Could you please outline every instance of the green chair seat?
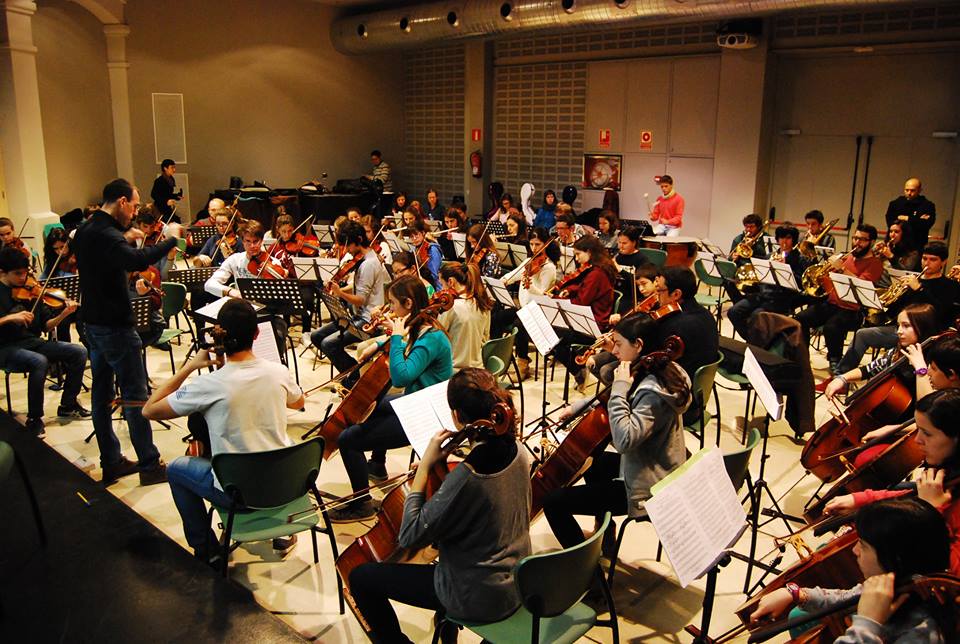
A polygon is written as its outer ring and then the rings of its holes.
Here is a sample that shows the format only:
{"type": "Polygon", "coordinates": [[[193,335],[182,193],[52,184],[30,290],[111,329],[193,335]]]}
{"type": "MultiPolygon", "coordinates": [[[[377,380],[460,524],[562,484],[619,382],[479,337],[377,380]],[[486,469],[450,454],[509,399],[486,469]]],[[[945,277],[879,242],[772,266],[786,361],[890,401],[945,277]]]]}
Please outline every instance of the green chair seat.
{"type": "Polygon", "coordinates": [[[172,329],[168,328],[163,330],[160,337],[157,341],[158,344],[168,343],[172,340],[177,338],[185,332],[180,329],[172,329]]]}
{"type": "MultiPolygon", "coordinates": [[[[545,643],[565,644],[574,642],[585,635],[593,626],[596,620],[596,611],[582,603],[577,603],[558,616],[547,618],[541,618],[540,625],[539,641],[545,643]]],[[[503,643],[521,642],[529,640],[533,625],[534,616],[527,610],[521,606],[512,616],[499,622],[488,624],[479,624],[459,621],[448,617],[448,621],[464,626],[484,639],[494,644],[503,643]]]]}
{"type": "MultiPolygon", "coordinates": [[[[294,534],[301,532],[308,528],[319,524],[319,516],[315,513],[308,513],[288,523],[287,519],[289,515],[309,511],[313,506],[307,494],[289,503],[275,508],[248,512],[235,512],[231,537],[234,541],[243,542],[261,541],[294,534]]],[[[226,523],[229,512],[228,508],[214,506],[220,518],[221,522],[226,523]]]]}
{"type": "Polygon", "coordinates": [[[718,296],[698,293],[695,296],[695,301],[702,306],[706,308],[714,307],[725,303],[730,300],[723,295],[718,296]]]}
{"type": "Polygon", "coordinates": [[[637,249],[640,254],[657,267],[661,268],[665,265],[667,257],[667,253],[662,250],[650,248],[644,248],[642,247],[637,249]]]}

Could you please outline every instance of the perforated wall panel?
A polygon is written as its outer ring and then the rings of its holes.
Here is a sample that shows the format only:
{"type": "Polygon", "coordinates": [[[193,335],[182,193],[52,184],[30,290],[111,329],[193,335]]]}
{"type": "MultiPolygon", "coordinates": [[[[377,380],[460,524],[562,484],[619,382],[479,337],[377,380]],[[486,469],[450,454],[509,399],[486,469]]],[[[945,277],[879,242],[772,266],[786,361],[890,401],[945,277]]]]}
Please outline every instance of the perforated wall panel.
{"type": "Polygon", "coordinates": [[[156,163],[160,164],[163,159],[168,158],[172,159],[178,164],[187,162],[185,138],[185,126],[182,94],[162,93],[153,93],[152,97],[154,132],[156,163]]]}
{"type": "Polygon", "coordinates": [[[467,162],[464,144],[464,77],[465,71],[464,48],[460,46],[426,49],[405,53],[405,144],[404,167],[398,168],[399,184],[395,177],[395,189],[407,191],[411,198],[425,202],[426,192],[431,187],[438,191],[441,203],[448,204],[453,194],[463,194],[463,181],[464,167],[467,162]]]}

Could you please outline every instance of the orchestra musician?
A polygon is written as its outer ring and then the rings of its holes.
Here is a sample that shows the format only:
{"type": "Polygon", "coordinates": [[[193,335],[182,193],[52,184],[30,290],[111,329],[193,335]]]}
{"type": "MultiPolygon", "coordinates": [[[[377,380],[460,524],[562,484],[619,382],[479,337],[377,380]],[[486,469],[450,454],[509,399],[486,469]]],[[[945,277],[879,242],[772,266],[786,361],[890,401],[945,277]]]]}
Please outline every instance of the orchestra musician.
{"type": "Polygon", "coordinates": [[[76,260],[70,248],[70,241],[68,233],[62,228],[52,228],[44,243],[43,264],[44,268],[39,279],[45,280],[51,277],[64,277],[77,275],[76,260]],[[56,271],[53,270],[56,263],[56,271]]]}
{"type": "Polygon", "coordinates": [[[420,212],[415,206],[417,202],[414,202],[404,210],[402,214],[402,226],[409,228],[416,222],[425,222],[420,212]]]}
{"type": "MultiPolygon", "coordinates": [[[[789,316],[800,303],[800,296],[797,292],[781,286],[761,284],[757,290],[746,294],[728,310],[727,316],[734,328],[743,338],[747,338],[750,315],[758,311],[768,311],[789,316]]],[[[815,261],[803,256],[796,247],[800,232],[795,227],[785,225],[777,227],[775,234],[779,247],[779,254],[774,259],[789,265],[794,275],[797,285],[801,285],[803,272],[815,261]]]]}
{"type": "Polygon", "coordinates": [[[58,361],[64,365],[66,378],[63,387],[57,416],[67,419],[85,418],[91,415],[77,400],[87,359],[87,352],[83,345],[44,339],[43,333],[53,330],[77,310],[77,303],[67,300],[58,312],[41,301],[34,306],[32,301],[20,299],[16,289],[24,287],[29,271],[29,262],[26,256],[10,245],[0,249],[0,365],[9,371],[28,373],[27,391],[28,407],[25,429],[32,435],[41,436],[45,435],[44,414],[44,397],[46,378],[50,361],[58,361]]]}
{"type": "Polygon", "coordinates": [[[472,264],[447,264],[440,269],[440,276],[444,288],[457,294],[451,309],[440,314],[438,320],[448,334],[452,347],[454,368],[459,370],[468,367],[483,368],[482,346],[490,339],[491,313],[494,303],[487,292],[477,267],[472,264]]]}
{"type": "MultiPolygon", "coordinates": [[[[173,499],[182,520],[185,538],[197,558],[208,564],[216,553],[208,549],[210,544],[217,544],[203,500],[221,507],[229,507],[233,501],[223,490],[212,470],[211,459],[218,454],[259,452],[287,447],[293,444],[286,432],[287,410],[303,408],[303,393],[286,366],[254,356],[252,344],[258,335],[257,314],[247,301],[231,300],[224,304],[217,316],[218,332],[222,331],[225,358],[205,349],[200,350],[168,380],[153,391],[143,408],[143,417],[153,420],[165,420],[197,414],[201,416],[209,437],[210,454],[205,457],[181,456],[168,465],[167,473],[173,499]],[[214,366],[219,368],[186,381],[191,374],[214,366]]],[[[273,540],[276,549],[285,551],[292,547],[295,538],[273,540]]]]}
{"type": "Polygon", "coordinates": [[[510,212],[506,221],[506,226],[507,234],[502,238],[508,239],[510,244],[525,245],[528,240],[528,225],[526,219],[522,213],[513,208],[510,212]]]}
{"type": "Polygon", "coordinates": [[[500,198],[498,202],[499,205],[496,211],[490,216],[490,220],[505,224],[511,209],[515,209],[514,200],[510,193],[504,193],[500,198]]]}
{"type": "MultiPolygon", "coordinates": [[[[583,541],[585,536],[573,515],[592,515],[598,520],[609,510],[614,516],[627,515],[634,518],[645,514],[644,503],[651,495],[650,487],[687,460],[680,417],[691,403],[691,383],[685,372],[668,357],[659,358],[649,369],[641,365],[639,358],[657,348],[657,322],[646,313],[638,313],[620,321],[614,329],[613,353],[619,360],[607,405],[611,438],[616,453],[605,451],[596,454],[593,463],[584,475],[585,484],[559,488],[548,493],[544,500],[544,513],[555,536],[562,546],[571,547],[583,541]]],[[[561,419],[576,415],[588,398],[563,408],[561,419]]],[[[605,545],[613,545],[612,527],[604,539],[605,545]]]]}
{"type": "Polygon", "coordinates": [[[363,217],[363,215],[360,209],[354,206],[350,206],[347,210],[345,214],[348,220],[360,223],[363,217]]]}
{"type": "Polygon", "coordinates": [[[916,271],[920,268],[921,254],[921,249],[912,246],[913,235],[909,224],[905,221],[894,221],[889,227],[884,241],[876,245],[875,252],[883,260],[888,263],[890,268],[898,270],[916,271]]]}
{"type": "Polygon", "coordinates": [[[679,236],[685,207],[685,202],[682,196],[675,191],[673,177],[665,174],[659,178],[659,186],[663,195],[658,196],[649,216],[651,222],[656,222],[654,228],[656,235],[671,236],[679,236]]]}
{"type": "MultiPolygon", "coordinates": [[[[376,642],[411,642],[402,632],[390,600],[444,613],[461,621],[494,622],[505,618],[516,611],[521,602],[513,576],[514,566],[530,553],[529,522],[531,499],[529,467],[524,450],[517,441],[515,424],[511,422],[509,430],[500,436],[483,430],[471,443],[470,454],[447,475],[437,492],[427,499],[426,490],[429,474],[439,466],[446,470],[446,456],[441,446],[454,432],[444,430],[432,439],[418,467],[405,501],[402,523],[399,528],[399,545],[407,548],[434,542],[439,552],[438,565],[401,564],[382,562],[361,564],[350,574],[349,588],[359,610],[372,629],[371,639],[376,642]]],[[[514,410],[513,401],[489,372],[479,369],[465,369],[455,374],[448,384],[447,399],[456,428],[493,417],[495,404],[514,410]]],[[[442,641],[456,641],[455,627],[452,633],[444,630],[442,641]]]]}
{"type": "Polygon", "coordinates": [[[6,217],[0,217],[0,248],[10,245],[18,250],[33,261],[33,253],[28,244],[21,238],[17,236],[16,229],[12,220],[6,217]]]}
{"type": "Polygon", "coordinates": [[[764,223],[761,217],[754,213],[746,215],[742,220],[743,231],[733,238],[731,244],[730,257],[738,266],[747,262],[749,258],[741,256],[738,247],[748,238],[754,240],[750,246],[752,253],[751,257],[756,257],[762,259],[768,259],[766,245],[761,233],[764,223]]]}
{"type": "Polygon", "coordinates": [[[502,273],[501,262],[496,250],[492,236],[487,230],[484,224],[473,224],[468,230],[466,239],[469,251],[467,263],[477,265],[482,275],[486,277],[499,278],[502,273]]]}
{"type": "MultiPolygon", "coordinates": [[[[531,231],[529,242],[529,250],[532,260],[524,270],[520,280],[518,299],[521,307],[531,303],[533,295],[544,295],[557,280],[557,262],[560,256],[560,250],[546,228],[534,227],[531,231]]],[[[523,324],[516,324],[517,331],[514,347],[521,381],[530,377],[529,342],[529,335],[523,324]]],[[[496,316],[495,324],[495,335],[499,336],[512,324],[516,322],[516,309],[503,307],[496,316]]]]}
{"type": "MultiPolygon", "coordinates": [[[[296,229],[292,215],[280,214],[274,222],[274,234],[275,240],[269,247],[270,256],[278,260],[283,265],[293,269],[293,263],[291,257],[296,255],[307,256],[316,256],[319,252],[318,240],[311,234],[295,233],[296,229]],[[305,250],[305,244],[311,244],[316,250],[308,254],[305,250]]],[[[301,323],[302,337],[304,342],[311,331],[312,321],[316,308],[317,289],[319,285],[315,282],[301,282],[300,287],[301,298],[305,306],[301,314],[301,323]]],[[[292,269],[290,275],[295,275],[292,269]]]]}
{"type": "MultiPolygon", "coordinates": [[[[392,386],[404,389],[403,396],[449,379],[453,374],[452,348],[448,337],[434,320],[417,316],[429,303],[426,290],[418,278],[411,276],[403,276],[393,281],[388,289],[388,298],[393,319],[391,337],[366,349],[358,358],[363,362],[384,344],[388,344],[389,366],[392,386]]],[[[388,395],[381,399],[371,415],[362,423],[345,428],[338,440],[340,453],[354,493],[367,489],[369,477],[375,480],[386,480],[385,450],[409,445],[408,440],[390,402],[399,395],[388,395]],[[374,451],[369,464],[364,455],[365,451],[374,451]]],[[[375,508],[369,496],[359,496],[343,506],[330,511],[330,521],[342,523],[369,520],[375,516],[375,508]]]]}
{"type": "Polygon", "coordinates": [[[233,212],[227,209],[216,210],[213,216],[216,233],[207,239],[198,254],[194,259],[194,266],[220,266],[231,254],[243,252],[243,243],[236,231],[237,223],[233,212]]]}
{"type": "MultiPolygon", "coordinates": [[[[614,301],[613,289],[617,274],[616,268],[602,243],[595,236],[587,235],[577,240],[573,245],[576,261],[579,267],[574,274],[576,278],[567,280],[563,287],[566,293],[560,292],[556,297],[568,297],[572,303],[591,307],[600,330],[606,332],[614,301]]],[[[561,341],[555,350],[555,357],[573,376],[579,390],[584,390],[587,373],[584,367],[576,364],[571,348],[572,344],[591,345],[596,339],[582,333],[566,330],[561,337],[561,341]]],[[[558,214],[558,229],[560,225],[560,218],[558,214]]],[[[561,282],[556,285],[558,289],[561,282]]]]}
{"type": "Polygon", "coordinates": [[[404,191],[400,191],[395,195],[391,213],[393,217],[393,221],[396,226],[399,226],[398,222],[402,221],[403,212],[407,209],[408,201],[408,194],[404,191]]]}
{"type": "Polygon", "coordinates": [[[807,613],[831,607],[860,594],[856,612],[845,633],[836,642],[884,642],[905,644],[923,642],[935,643],[950,641],[943,637],[953,625],[953,619],[933,601],[928,602],[915,597],[895,596],[895,586],[908,582],[915,575],[944,572],[949,561],[949,533],[943,519],[930,504],[918,499],[897,499],[874,504],[863,508],[856,518],[856,528],[859,539],[854,549],[858,565],[865,579],[864,583],[848,590],[800,587],[795,582],[764,595],[750,618],[754,623],[781,615],[794,606],[807,613]]]}
{"type": "Polygon", "coordinates": [[[536,214],[533,224],[534,227],[541,227],[549,231],[555,226],[555,209],[557,205],[557,198],[554,190],[549,189],[544,191],[543,202],[536,214]]]}
{"type": "Polygon", "coordinates": [[[413,276],[420,280],[427,292],[428,297],[432,297],[436,291],[429,279],[429,272],[427,266],[421,266],[419,270],[413,253],[406,251],[401,251],[393,254],[391,272],[394,279],[407,275],[413,276]]]}
{"type": "Polygon", "coordinates": [[[225,202],[219,198],[212,198],[208,203],[205,211],[200,212],[204,216],[200,216],[190,225],[195,227],[210,226],[215,226],[215,215],[217,212],[226,208],[225,202]]]}
{"type": "MultiPolygon", "coordinates": [[[[312,333],[309,339],[312,345],[320,348],[339,372],[346,371],[358,363],[346,353],[346,347],[361,340],[354,332],[355,327],[371,320],[374,311],[382,306],[385,300],[385,289],[389,276],[375,251],[371,248],[365,232],[359,223],[347,221],[340,229],[337,240],[354,257],[363,257],[355,272],[352,289],[345,289],[331,281],[327,288],[331,294],[346,301],[354,312],[354,320],[347,321],[333,320],[312,333]]],[[[342,384],[350,389],[360,373],[356,373],[342,384]]]]}
{"type": "Polygon", "coordinates": [[[429,274],[428,280],[435,288],[439,288],[439,270],[442,263],[442,252],[438,244],[430,241],[426,236],[427,227],[424,221],[418,220],[408,227],[407,231],[410,243],[414,246],[415,262],[420,266],[426,268],[429,274]]]}
{"type": "MultiPolygon", "coordinates": [[[[812,242],[818,238],[823,231],[824,223],[824,214],[819,210],[812,210],[805,214],[804,218],[807,228],[806,233],[802,241],[808,241],[812,242]]],[[[834,237],[830,232],[826,232],[818,240],[816,245],[832,249],[836,249],[836,241],[834,237]]]]}
{"type": "Polygon", "coordinates": [[[177,203],[182,197],[182,189],[177,192],[176,181],[174,177],[177,170],[175,162],[169,158],[163,160],[161,164],[161,173],[156,177],[150,193],[153,204],[165,222],[172,217],[172,222],[180,224],[181,220],[179,216],[174,213],[177,203]]]}
{"type": "MultiPolygon", "coordinates": [[[[217,270],[207,281],[204,287],[207,292],[217,297],[227,296],[238,299],[242,298],[239,288],[230,285],[238,278],[255,278],[259,276],[256,272],[251,272],[250,265],[253,260],[267,254],[262,245],[265,232],[263,225],[255,220],[248,220],[241,228],[238,236],[242,239],[243,253],[234,253],[223,262],[217,270]]],[[[268,263],[285,268],[282,260],[276,258],[268,257],[261,263],[268,263]]]]}
{"type": "Polygon", "coordinates": [[[392,252],[388,245],[382,242],[382,238],[377,236],[381,230],[382,222],[376,215],[365,215],[361,218],[360,222],[364,229],[368,244],[377,254],[383,264],[386,266],[392,265],[392,252]]]}
{"type": "Polygon", "coordinates": [[[446,210],[439,200],[437,191],[433,188],[429,188],[426,194],[426,198],[427,206],[424,213],[425,218],[437,221],[441,221],[444,217],[446,210]]]}
{"type": "Polygon", "coordinates": [[[456,252],[456,248],[453,241],[452,236],[454,232],[466,235],[468,226],[465,222],[465,214],[458,208],[452,205],[446,212],[443,217],[444,225],[444,229],[450,231],[440,236],[437,241],[441,248],[443,255],[443,259],[447,261],[461,261],[456,252]]]}
{"type": "Polygon", "coordinates": [[[587,234],[586,230],[576,222],[572,207],[567,204],[561,203],[555,208],[555,231],[559,244],[563,246],[571,246],[578,240],[587,234]]]}
{"type": "Polygon", "coordinates": [[[696,277],[691,270],[681,266],[668,266],[661,269],[660,274],[656,279],[656,290],[662,307],[677,303],[680,307],[680,313],[663,317],[658,323],[659,335],[657,342],[661,345],[670,336],[676,335],[685,343],[684,353],[676,360],[692,380],[700,366],[716,362],[719,354],[719,335],[714,317],[696,301],[697,285],[696,277]]]}
{"type": "Polygon", "coordinates": [[[616,264],[621,267],[634,267],[650,263],[646,256],[639,252],[639,246],[641,235],[641,231],[639,227],[633,226],[627,226],[619,231],[617,238],[617,253],[615,257],[616,264]]]}
{"type": "MultiPolygon", "coordinates": [[[[831,372],[836,374],[843,351],[844,340],[847,333],[858,328],[861,324],[863,315],[858,304],[841,301],[828,275],[823,278],[827,298],[809,306],[795,317],[801,324],[805,338],[809,340],[811,327],[822,327],[831,372]]],[[[879,280],[883,271],[882,263],[872,252],[872,247],[877,237],[877,229],[869,224],[863,224],[858,226],[852,238],[852,249],[844,258],[834,261],[833,266],[835,272],[842,273],[873,282],[879,280]]]]}
{"type": "MultiPolygon", "coordinates": [[[[895,320],[899,310],[910,304],[927,303],[934,307],[943,325],[952,324],[960,312],[960,283],[945,276],[945,265],[948,255],[947,246],[942,242],[931,242],[923,250],[921,257],[922,273],[918,276],[907,276],[900,278],[906,287],[903,294],[891,304],[887,312],[895,320]]],[[[890,324],[862,328],[856,331],[853,341],[838,365],[838,369],[844,374],[859,365],[864,355],[871,349],[889,349],[897,346],[897,333],[895,325],[890,324]]]]}

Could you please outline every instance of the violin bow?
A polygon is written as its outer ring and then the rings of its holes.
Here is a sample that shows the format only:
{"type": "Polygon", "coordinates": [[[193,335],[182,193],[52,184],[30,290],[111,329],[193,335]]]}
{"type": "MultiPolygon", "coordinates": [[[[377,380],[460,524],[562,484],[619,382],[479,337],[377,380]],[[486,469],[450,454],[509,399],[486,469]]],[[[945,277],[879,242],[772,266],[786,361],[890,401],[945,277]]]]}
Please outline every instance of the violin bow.
{"type": "MultiPolygon", "coordinates": [[[[267,251],[267,260],[268,262],[273,251],[278,245],[280,242],[280,237],[278,235],[267,251]]],[[[295,227],[290,236],[293,237],[301,227],[309,221],[313,219],[314,215],[312,213],[308,218],[304,219],[299,225],[295,227]]],[[[263,272],[266,267],[266,261],[261,266],[256,276],[257,278],[261,277],[263,272]]]]}
{"type": "Polygon", "coordinates": [[[237,205],[239,201],[239,194],[236,195],[234,200],[230,207],[233,213],[228,223],[227,232],[216,245],[213,256],[211,258],[212,260],[216,258],[217,251],[222,253],[220,244],[221,244],[226,236],[233,227],[233,224],[239,212],[237,205]]]}
{"type": "MultiPolygon", "coordinates": [[[[30,313],[33,314],[42,299],[45,292],[47,288],[47,283],[49,279],[49,275],[48,278],[42,282],[40,294],[39,294],[30,310],[30,313]]],[[[50,275],[55,274],[56,269],[60,262],[63,256],[58,254],[56,259],[50,271],[50,275]]]]}

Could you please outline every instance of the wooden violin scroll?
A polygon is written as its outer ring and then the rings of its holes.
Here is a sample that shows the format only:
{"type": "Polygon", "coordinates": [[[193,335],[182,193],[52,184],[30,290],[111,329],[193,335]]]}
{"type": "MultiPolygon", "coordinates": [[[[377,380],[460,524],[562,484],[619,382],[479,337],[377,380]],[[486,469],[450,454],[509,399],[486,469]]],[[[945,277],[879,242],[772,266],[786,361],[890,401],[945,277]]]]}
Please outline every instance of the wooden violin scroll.
{"type": "Polygon", "coordinates": [[[672,335],[665,340],[663,349],[651,352],[640,357],[639,362],[644,368],[649,370],[661,366],[667,362],[676,360],[682,356],[685,348],[683,340],[678,335],[672,335]]]}

